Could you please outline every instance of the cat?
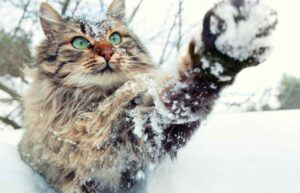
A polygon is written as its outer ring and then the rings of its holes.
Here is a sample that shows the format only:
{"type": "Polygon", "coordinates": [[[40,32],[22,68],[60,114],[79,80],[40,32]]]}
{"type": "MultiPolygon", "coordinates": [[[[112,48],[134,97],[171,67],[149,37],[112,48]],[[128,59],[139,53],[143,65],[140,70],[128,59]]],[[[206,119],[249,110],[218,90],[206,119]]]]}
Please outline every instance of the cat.
{"type": "MultiPolygon", "coordinates": [[[[147,50],[135,34],[127,27],[124,19],[125,15],[125,0],[113,0],[108,10],[106,19],[93,24],[82,19],[64,18],[47,3],[42,3],[40,7],[40,22],[46,38],[37,49],[37,66],[34,70],[32,83],[28,92],[24,97],[24,103],[25,125],[26,131],[19,145],[19,151],[22,159],[44,178],[54,190],[60,193],[92,193],[133,192],[145,179],[145,173],[150,165],[155,165],[168,156],[175,158],[178,150],[186,144],[203,120],[211,111],[215,102],[223,88],[232,84],[237,74],[244,68],[257,65],[262,62],[261,57],[269,48],[256,46],[247,58],[240,60],[220,51],[216,46],[215,42],[224,32],[224,22],[215,10],[225,3],[219,3],[205,15],[203,23],[203,31],[199,38],[194,38],[190,41],[186,52],[178,65],[173,66],[178,69],[176,75],[159,73],[159,69],[151,59],[147,50]],[[218,19],[217,31],[211,28],[212,19],[218,19]]],[[[275,20],[270,26],[263,26],[257,31],[264,32],[264,36],[269,36],[277,24],[275,20]]],[[[242,5],[231,4],[236,7],[242,5]]]]}

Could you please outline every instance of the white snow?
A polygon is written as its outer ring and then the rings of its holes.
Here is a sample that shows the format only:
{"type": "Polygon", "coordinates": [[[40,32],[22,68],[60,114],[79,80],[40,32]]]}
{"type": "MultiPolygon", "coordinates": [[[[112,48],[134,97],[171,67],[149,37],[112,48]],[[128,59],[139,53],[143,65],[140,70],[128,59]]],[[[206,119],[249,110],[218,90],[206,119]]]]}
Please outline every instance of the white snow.
{"type": "MultiPolygon", "coordinates": [[[[230,114],[214,114],[209,117],[205,125],[201,127],[186,147],[180,152],[177,160],[173,162],[167,161],[160,166],[151,175],[147,190],[147,193],[163,193],[167,192],[178,193],[294,193],[300,193],[300,122],[299,124],[300,110],[296,111],[266,112],[252,113],[230,114]]],[[[22,163],[16,150],[16,145],[24,131],[9,131],[0,131],[0,193],[49,193],[51,192],[40,177],[32,172],[29,167],[22,163]]],[[[138,176],[143,177],[142,172],[138,176]]]]}
{"type": "Polygon", "coordinates": [[[138,111],[133,110],[133,111],[130,112],[130,116],[132,117],[135,127],[134,126],[133,132],[137,137],[142,138],[143,136],[144,127],[142,126],[145,124],[145,120],[144,117],[142,117],[141,113],[138,111]]]}
{"type": "Polygon", "coordinates": [[[224,70],[221,64],[217,62],[214,63],[214,64],[209,67],[210,68],[210,72],[211,74],[219,79],[219,81],[224,82],[232,80],[232,77],[228,76],[225,76],[221,74],[225,71],[224,70]]]}
{"type": "Polygon", "coordinates": [[[218,81],[224,82],[232,80],[232,77],[228,76],[226,76],[222,75],[224,71],[224,69],[220,63],[216,62],[212,64],[210,64],[209,60],[207,60],[204,56],[201,60],[202,63],[202,67],[205,71],[205,69],[209,69],[211,74],[217,78],[220,80],[218,81]]]}
{"type": "Polygon", "coordinates": [[[47,185],[39,175],[34,173],[26,164],[22,162],[20,157],[17,151],[17,144],[23,133],[22,129],[18,131],[12,130],[14,131],[5,130],[7,131],[0,131],[0,193],[54,193],[47,185]]]}
{"type": "MultiPolygon", "coordinates": [[[[254,55],[261,62],[265,60],[269,54],[269,51],[262,55],[259,55],[256,53],[258,48],[271,48],[270,41],[271,35],[258,37],[265,29],[267,29],[275,23],[277,22],[277,17],[276,13],[270,7],[256,1],[257,0],[250,0],[245,2],[245,5],[238,9],[231,4],[230,5],[230,1],[224,1],[224,3],[219,4],[214,12],[218,17],[225,21],[225,23],[222,27],[224,31],[216,41],[216,45],[219,51],[232,57],[240,61],[243,61],[254,55]],[[240,17],[242,18],[240,22],[236,22],[236,18],[240,17]]],[[[215,29],[219,24],[215,17],[212,17],[210,23],[213,26],[210,26],[213,33],[218,33],[215,29]]]]}
{"type": "Polygon", "coordinates": [[[204,57],[201,59],[202,64],[202,68],[205,69],[209,68],[210,66],[210,64],[208,60],[204,57]]]}
{"type": "Polygon", "coordinates": [[[173,163],[169,161],[159,168],[157,173],[152,176],[147,192],[156,193],[170,192],[175,193],[237,193],[300,193],[300,168],[299,164],[300,158],[300,122],[299,124],[300,111],[285,111],[283,112],[273,112],[230,114],[221,114],[210,116],[207,124],[198,131],[191,141],[178,156],[178,160],[173,163]]]}

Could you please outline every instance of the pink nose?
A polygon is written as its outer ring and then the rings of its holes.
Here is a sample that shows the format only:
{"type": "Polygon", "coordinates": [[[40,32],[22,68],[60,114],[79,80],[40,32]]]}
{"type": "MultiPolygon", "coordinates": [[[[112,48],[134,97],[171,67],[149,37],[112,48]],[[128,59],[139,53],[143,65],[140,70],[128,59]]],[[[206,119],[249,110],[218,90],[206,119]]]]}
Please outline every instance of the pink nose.
{"type": "Polygon", "coordinates": [[[111,55],[112,56],[114,52],[113,53],[113,49],[106,49],[101,52],[103,53],[100,53],[100,57],[101,55],[107,62],[111,59],[111,55]]]}
{"type": "Polygon", "coordinates": [[[111,58],[114,53],[114,52],[113,48],[109,42],[105,41],[101,41],[97,43],[96,42],[94,49],[97,54],[104,58],[106,62],[110,61],[111,58]]]}

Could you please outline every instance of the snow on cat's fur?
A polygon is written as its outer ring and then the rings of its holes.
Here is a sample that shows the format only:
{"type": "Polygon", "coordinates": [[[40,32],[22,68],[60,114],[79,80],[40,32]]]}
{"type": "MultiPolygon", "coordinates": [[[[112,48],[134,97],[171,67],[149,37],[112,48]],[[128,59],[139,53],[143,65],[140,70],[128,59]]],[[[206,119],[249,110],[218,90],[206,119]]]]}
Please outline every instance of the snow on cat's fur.
{"type": "MultiPolygon", "coordinates": [[[[149,167],[155,165],[168,156],[175,158],[179,149],[187,143],[204,118],[210,113],[219,94],[226,86],[232,84],[237,74],[246,67],[258,65],[269,49],[269,43],[250,44],[263,37],[269,37],[276,25],[277,19],[267,20],[264,24],[252,25],[254,29],[248,35],[236,33],[236,42],[227,42],[226,37],[230,39],[229,31],[243,31],[254,21],[253,17],[262,16],[256,12],[259,3],[249,6],[244,0],[220,2],[204,16],[203,31],[190,41],[186,52],[178,65],[171,66],[177,68],[177,76],[157,73],[161,70],[155,68],[144,46],[128,28],[123,20],[125,13],[125,0],[114,0],[107,13],[107,19],[95,26],[86,21],[61,17],[49,4],[41,4],[41,23],[47,38],[38,49],[37,67],[34,80],[28,93],[24,98],[26,125],[27,130],[19,146],[22,159],[45,178],[48,183],[59,193],[89,193],[94,192],[105,193],[134,191],[145,181],[145,173],[149,167]],[[77,49],[72,42],[79,37],[90,43],[84,49],[77,49]],[[110,41],[111,35],[117,33],[123,41],[116,44],[110,41]],[[230,6],[231,12],[225,12],[230,6]],[[241,21],[248,25],[240,25],[241,21]]],[[[266,7],[266,13],[274,13],[266,7]]]]}

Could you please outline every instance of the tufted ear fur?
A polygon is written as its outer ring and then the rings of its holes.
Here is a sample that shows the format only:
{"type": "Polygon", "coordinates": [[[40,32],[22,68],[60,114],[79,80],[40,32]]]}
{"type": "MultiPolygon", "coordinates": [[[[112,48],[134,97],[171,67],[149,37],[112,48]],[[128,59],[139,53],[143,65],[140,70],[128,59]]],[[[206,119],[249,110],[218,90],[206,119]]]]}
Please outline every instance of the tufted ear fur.
{"type": "Polygon", "coordinates": [[[108,16],[116,18],[120,20],[123,20],[124,18],[126,13],[125,0],[113,0],[113,1],[110,6],[107,13],[108,16]]]}
{"type": "Polygon", "coordinates": [[[57,32],[61,23],[63,20],[62,16],[54,9],[47,3],[43,2],[40,7],[39,13],[40,21],[41,25],[45,35],[49,38],[53,37],[57,32]]]}

